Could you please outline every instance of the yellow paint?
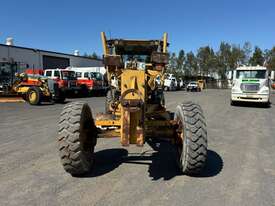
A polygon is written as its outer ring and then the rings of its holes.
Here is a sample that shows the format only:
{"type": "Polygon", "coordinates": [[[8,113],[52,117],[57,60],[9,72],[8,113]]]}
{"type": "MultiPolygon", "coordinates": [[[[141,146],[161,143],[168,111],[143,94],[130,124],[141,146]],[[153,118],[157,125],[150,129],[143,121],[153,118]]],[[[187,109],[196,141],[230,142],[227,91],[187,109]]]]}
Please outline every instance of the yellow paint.
{"type": "Polygon", "coordinates": [[[165,32],[163,36],[163,52],[166,53],[167,51],[167,46],[168,34],[165,32]]]}
{"type": "Polygon", "coordinates": [[[104,55],[110,54],[109,53],[109,51],[107,45],[105,32],[101,32],[101,38],[103,47],[103,51],[104,55]]]}

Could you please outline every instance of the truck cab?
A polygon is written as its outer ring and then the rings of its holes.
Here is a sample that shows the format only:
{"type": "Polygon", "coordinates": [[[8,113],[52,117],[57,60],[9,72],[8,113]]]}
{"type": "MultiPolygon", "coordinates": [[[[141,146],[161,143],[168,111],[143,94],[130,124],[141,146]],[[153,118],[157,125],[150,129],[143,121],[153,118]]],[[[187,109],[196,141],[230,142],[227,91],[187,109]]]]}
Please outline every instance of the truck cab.
{"type": "Polygon", "coordinates": [[[231,104],[233,105],[237,102],[257,102],[262,103],[268,105],[270,104],[270,96],[271,82],[269,77],[269,73],[266,67],[258,66],[241,66],[243,67],[238,67],[233,73],[233,80],[231,92],[231,104]]]}
{"type": "Polygon", "coordinates": [[[81,89],[81,93],[85,95],[89,95],[87,94],[89,93],[106,92],[107,88],[106,82],[105,82],[103,74],[101,72],[97,71],[99,68],[93,67],[82,67],[84,68],[78,67],[80,68],[74,67],[69,67],[68,70],[70,71],[74,71],[76,74],[77,82],[77,86],[81,89]]]}
{"type": "Polygon", "coordinates": [[[50,79],[52,79],[56,82],[58,83],[59,88],[65,91],[72,91],[78,90],[77,85],[77,81],[76,76],[74,71],[72,71],[64,69],[47,69],[45,70],[44,71],[44,76],[50,79]]]}
{"type": "Polygon", "coordinates": [[[172,74],[167,73],[166,75],[165,73],[164,86],[164,90],[167,91],[173,91],[177,90],[177,81],[174,75],[172,74]]]}

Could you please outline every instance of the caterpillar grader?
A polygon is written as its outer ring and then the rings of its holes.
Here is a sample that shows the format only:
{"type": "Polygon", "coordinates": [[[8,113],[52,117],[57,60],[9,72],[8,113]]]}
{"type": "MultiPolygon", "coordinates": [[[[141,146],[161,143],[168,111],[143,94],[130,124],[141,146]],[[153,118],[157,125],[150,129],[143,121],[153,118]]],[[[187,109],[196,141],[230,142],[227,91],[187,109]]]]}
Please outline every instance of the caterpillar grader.
{"type": "Polygon", "coordinates": [[[104,53],[103,58],[107,73],[107,77],[110,87],[106,97],[106,109],[105,113],[99,113],[94,117],[88,104],[84,102],[74,102],[66,105],[61,113],[57,138],[60,158],[65,171],[69,173],[73,176],[81,176],[91,171],[95,161],[94,149],[98,138],[119,138],[122,146],[127,146],[131,145],[142,146],[147,142],[154,140],[155,142],[168,141],[172,144],[177,154],[170,153],[175,156],[175,162],[181,172],[187,175],[193,175],[199,173],[203,168],[206,162],[207,156],[207,133],[205,120],[202,109],[198,104],[191,102],[183,102],[177,106],[174,113],[166,110],[163,91],[164,87],[164,76],[169,59],[167,37],[167,33],[164,33],[162,40],[145,40],[107,39],[103,31],[101,35],[104,53]],[[162,81],[156,81],[157,78],[162,81]]]}
{"type": "Polygon", "coordinates": [[[42,75],[28,74],[24,72],[25,73],[18,74],[18,73],[14,76],[16,76],[15,80],[12,85],[11,90],[13,92],[14,92],[19,95],[26,101],[31,105],[38,105],[42,102],[49,102],[53,101],[61,103],[65,101],[65,96],[58,86],[59,85],[52,80],[44,77],[42,75]]]}

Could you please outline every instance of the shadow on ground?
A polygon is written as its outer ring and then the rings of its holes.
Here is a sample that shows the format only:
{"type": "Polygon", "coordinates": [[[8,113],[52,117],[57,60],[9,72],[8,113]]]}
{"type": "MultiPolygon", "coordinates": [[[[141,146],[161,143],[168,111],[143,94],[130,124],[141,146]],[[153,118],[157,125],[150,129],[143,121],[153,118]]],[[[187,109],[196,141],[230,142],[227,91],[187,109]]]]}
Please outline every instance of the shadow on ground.
{"type": "MultiPolygon", "coordinates": [[[[138,168],[138,165],[148,165],[148,172],[153,181],[161,179],[165,180],[169,180],[176,176],[180,176],[184,174],[182,174],[177,167],[175,159],[175,153],[172,147],[167,143],[161,143],[156,145],[154,149],[146,151],[142,153],[130,153],[125,149],[115,148],[117,149],[108,149],[96,152],[95,155],[95,164],[93,169],[90,173],[85,175],[84,177],[94,177],[101,176],[110,172],[117,168],[122,164],[135,164],[138,168]]],[[[202,172],[198,175],[192,177],[210,177],[218,175],[221,171],[223,167],[223,161],[220,155],[213,151],[208,149],[208,157],[206,165],[202,172]]]]}
{"type": "Polygon", "coordinates": [[[271,105],[275,105],[272,103],[268,104],[266,103],[250,102],[237,102],[232,106],[237,107],[244,107],[259,108],[263,108],[267,109],[271,107],[271,105]]]}

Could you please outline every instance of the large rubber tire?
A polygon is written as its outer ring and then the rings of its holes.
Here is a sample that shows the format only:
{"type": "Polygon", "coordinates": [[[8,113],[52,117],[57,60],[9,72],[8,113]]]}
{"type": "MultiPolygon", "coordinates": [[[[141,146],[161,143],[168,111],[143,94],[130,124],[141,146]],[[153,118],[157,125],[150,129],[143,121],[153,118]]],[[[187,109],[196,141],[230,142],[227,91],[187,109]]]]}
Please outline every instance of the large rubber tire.
{"type": "Polygon", "coordinates": [[[183,173],[189,175],[198,174],[202,170],[205,165],[207,157],[207,133],[205,119],[201,107],[197,104],[191,102],[187,102],[177,106],[175,115],[175,119],[177,122],[179,127],[177,131],[178,131],[179,142],[177,145],[177,160],[179,168],[183,173]]]}
{"type": "Polygon", "coordinates": [[[79,102],[74,102],[70,104],[65,106],[61,114],[59,123],[58,138],[58,145],[61,162],[66,172],[70,173],[73,176],[80,176],[90,171],[93,165],[94,161],[94,148],[96,144],[97,138],[97,134],[95,125],[93,120],[92,115],[90,108],[87,103],[79,102]]]}
{"type": "Polygon", "coordinates": [[[29,104],[34,105],[39,105],[41,102],[43,94],[42,94],[41,90],[37,87],[30,87],[27,92],[27,95],[26,100],[27,100],[29,104]]]}

